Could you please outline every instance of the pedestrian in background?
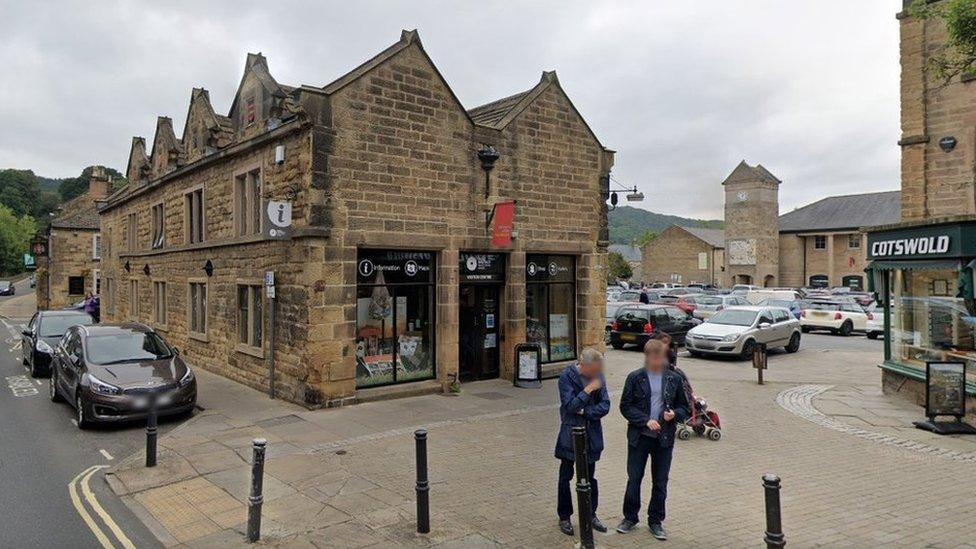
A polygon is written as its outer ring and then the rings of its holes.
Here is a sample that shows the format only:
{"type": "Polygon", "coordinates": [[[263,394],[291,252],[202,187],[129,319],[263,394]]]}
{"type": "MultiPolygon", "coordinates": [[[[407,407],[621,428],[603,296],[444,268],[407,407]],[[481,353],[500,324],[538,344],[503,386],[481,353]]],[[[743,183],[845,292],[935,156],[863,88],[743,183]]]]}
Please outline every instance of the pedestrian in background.
{"type": "Polygon", "coordinates": [[[86,295],[84,303],[84,311],[91,316],[95,323],[98,323],[100,318],[100,305],[98,297],[93,295],[90,291],[86,295]]]}
{"type": "Polygon", "coordinates": [[[626,379],[620,403],[620,410],[628,423],[627,435],[628,439],[627,469],[628,479],[623,506],[624,518],[616,528],[619,533],[629,533],[638,523],[638,515],[641,503],[640,491],[648,460],[651,464],[652,488],[647,510],[649,530],[654,537],[660,540],[668,539],[663,525],[669,473],[671,464],[676,425],[689,417],[690,409],[680,376],[669,368],[667,346],[659,339],[650,339],[644,347],[645,361],[644,367],[631,372],[626,379]]]}
{"type": "Polygon", "coordinates": [[[587,348],[582,351],[578,363],[568,366],[561,374],[558,381],[560,401],[560,427],[555,449],[555,457],[560,460],[557,489],[557,510],[560,531],[571,536],[575,534],[571,520],[573,512],[572,495],[570,483],[574,476],[575,462],[572,428],[576,426],[585,426],[587,439],[587,472],[591,488],[590,496],[593,517],[580,517],[580,520],[591,520],[593,529],[599,532],[606,532],[607,528],[596,515],[598,504],[598,484],[595,478],[595,467],[604,447],[601,419],[609,412],[611,404],[603,373],[603,355],[595,349],[587,348]]]}

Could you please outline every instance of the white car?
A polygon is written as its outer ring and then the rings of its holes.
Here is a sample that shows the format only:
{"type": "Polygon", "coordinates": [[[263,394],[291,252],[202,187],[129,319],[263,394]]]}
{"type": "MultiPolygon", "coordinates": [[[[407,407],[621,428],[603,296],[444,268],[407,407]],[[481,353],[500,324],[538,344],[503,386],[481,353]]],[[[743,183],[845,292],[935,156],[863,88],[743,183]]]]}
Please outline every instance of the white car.
{"type": "Polygon", "coordinates": [[[884,332],[885,311],[883,306],[882,306],[874,302],[872,304],[865,308],[869,316],[867,321],[866,336],[870,339],[876,339],[883,336],[884,332]]]}
{"type": "Polygon", "coordinates": [[[685,347],[692,356],[709,355],[737,355],[745,359],[750,359],[758,344],[764,344],[768,347],[782,346],[788,352],[792,353],[799,350],[801,337],[800,324],[788,309],[777,307],[735,306],[719,311],[706,321],[690,330],[685,339],[685,347]]]}
{"type": "Polygon", "coordinates": [[[823,301],[812,301],[807,303],[802,311],[800,320],[803,332],[809,332],[813,330],[828,330],[832,333],[844,336],[848,336],[855,332],[867,333],[868,329],[868,321],[874,319],[874,315],[865,311],[859,304],[851,302],[823,301]]]}

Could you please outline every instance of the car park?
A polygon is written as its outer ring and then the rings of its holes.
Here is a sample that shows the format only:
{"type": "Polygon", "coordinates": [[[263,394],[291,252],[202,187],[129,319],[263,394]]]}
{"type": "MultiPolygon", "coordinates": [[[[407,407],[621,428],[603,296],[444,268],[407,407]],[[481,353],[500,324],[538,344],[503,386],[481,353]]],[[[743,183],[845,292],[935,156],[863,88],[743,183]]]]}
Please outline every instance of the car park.
{"type": "Polygon", "coordinates": [[[787,309],[779,307],[737,306],[722,310],[703,323],[689,330],[685,343],[686,348],[692,356],[713,355],[739,356],[746,360],[751,358],[758,344],[765,344],[768,348],[781,346],[789,353],[799,351],[801,339],[800,322],[793,317],[787,309]]]}
{"type": "Polygon", "coordinates": [[[786,299],[768,298],[758,303],[759,306],[774,307],[780,307],[787,308],[795,318],[800,319],[801,317],[802,309],[805,303],[804,301],[797,299],[786,299]]]}
{"type": "Polygon", "coordinates": [[[8,296],[15,295],[15,286],[9,281],[0,281],[0,296],[8,296]]]}
{"type": "Polygon", "coordinates": [[[693,312],[693,316],[700,319],[708,319],[717,312],[733,306],[745,306],[750,304],[744,298],[729,294],[724,295],[704,295],[694,297],[695,307],[693,312]]]}
{"type": "Polygon", "coordinates": [[[55,350],[49,387],[49,397],[53,401],[67,400],[75,409],[77,425],[81,430],[99,422],[115,422],[146,418],[152,405],[160,416],[192,412],[196,402],[197,391],[195,375],[176,350],[167,344],[161,336],[145,325],[133,323],[118,325],[78,326],[70,327],[55,350]]]}
{"type": "Polygon", "coordinates": [[[36,312],[21,335],[22,363],[29,368],[32,378],[50,374],[51,359],[60,340],[70,327],[77,325],[86,326],[93,324],[93,318],[84,312],[69,310],[53,310],[36,312]]]}
{"type": "Polygon", "coordinates": [[[832,333],[844,336],[848,336],[855,332],[866,332],[868,319],[873,319],[873,315],[865,311],[861,306],[854,302],[838,301],[810,301],[801,313],[801,327],[804,332],[809,332],[815,330],[828,330],[832,333]]]}
{"type": "Polygon", "coordinates": [[[642,347],[655,333],[662,332],[669,334],[676,344],[682,344],[688,331],[700,322],[676,307],[662,304],[641,304],[621,307],[611,327],[610,344],[615,349],[622,349],[625,345],[632,344],[642,347]]]}

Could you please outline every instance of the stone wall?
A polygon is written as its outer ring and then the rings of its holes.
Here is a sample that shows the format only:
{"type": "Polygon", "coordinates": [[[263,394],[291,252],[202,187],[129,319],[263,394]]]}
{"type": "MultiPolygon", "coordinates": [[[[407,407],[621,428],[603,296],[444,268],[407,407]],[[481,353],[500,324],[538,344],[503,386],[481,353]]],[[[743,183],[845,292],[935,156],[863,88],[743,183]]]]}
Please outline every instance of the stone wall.
{"type": "Polygon", "coordinates": [[[727,180],[725,184],[725,214],[726,252],[726,277],[730,286],[739,283],[737,277],[742,274],[752,280],[750,284],[778,286],[779,264],[778,203],[778,184],[754,178],[746,179],[727,180]],[[755,264],[733,264],[732,251],[730,241],[745,239],[755,241],[755,264]]]}
{"type": "Polygon", "coordinates": [[[36,289],[38,297],[38,309],[42,310],[63,308],[84,298],[86,292],[95,292],[94,283],[95,271],[100,268],[100,260],[93,258],[93,237],[99,231],[80,229],[52,229],[49,236],[49,256],[46,261],[42,259],[39,263],[39,268],[42,272],[36,289]],[[69,293],[69,281],[70,277],[83,277],[85,286],[81,293],[69,293]],[[44,288],[39,281],[46,278],[44,288]]]}
{"type": "Polygon", "coordinates": [[[720,269],[724,264],[722,250],[715,248],[681,228],[672,226],[661,233],[654,239],[643,247],[642,254],[644,281],[648,283],[659,282],[673,282],[672,275],[679,275],[681,284],[695,282],[710,282],[723,286],[724,282],[720,269]],[[699,269],[699,253],[707,254],[707,269],[699,269]]]}

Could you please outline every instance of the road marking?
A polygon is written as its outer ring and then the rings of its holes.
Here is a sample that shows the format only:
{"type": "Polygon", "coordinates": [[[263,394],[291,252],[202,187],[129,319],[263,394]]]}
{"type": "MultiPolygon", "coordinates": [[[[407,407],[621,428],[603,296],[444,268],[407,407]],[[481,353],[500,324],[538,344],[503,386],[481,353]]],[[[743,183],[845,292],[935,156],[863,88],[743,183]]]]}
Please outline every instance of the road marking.
{"type": "Polygon", "coordinates": [[[92,473],[105,466],[92,466],[78,474],[68,485],[69,493],[72,503],[78,513],[97,539],[104,549],[114,549],[108,538],[95,521],[84,506],[78,492],[76,484],[81,480],[84,475],[92,473]]]}
{"type": "Polygon", "coordinates": [[[18,375],[16,376],[7,376],[6,379],[8,387],[14,396],[19,398],[38,395],[39,392],[27,375],[18,375]]]}
{"type": "Polygon", "coordinates": [[[118,525],[99,503],[91,489],[89,482],[90,478],[99,470],[108,467],[107,466],[94,466],[92,470],[87,474],[82,485],[82,491],[89,504],[106,525],[115,537],[125,549],[135,549],[135,546],[118,525]]]}
{"type": "Polygon", "coordinates": [[[72,425],[76,427],[78,426],[77,421],[77,420],[73,418],[69,420],[72,425]]]}
{"type": "Polygon", "coordinates": [[[105,450],[100,448],[99,452],[108,460],[113,460],[114,458],[112,455],[105,450]]]}
{"type": "Polygon", "coordinates": [[[42,385],[42,381],[38,379],[39,380],[35,380],[37,385],[42,385]]]}

